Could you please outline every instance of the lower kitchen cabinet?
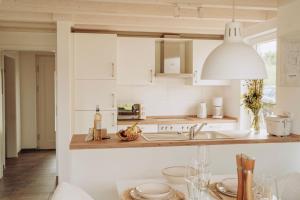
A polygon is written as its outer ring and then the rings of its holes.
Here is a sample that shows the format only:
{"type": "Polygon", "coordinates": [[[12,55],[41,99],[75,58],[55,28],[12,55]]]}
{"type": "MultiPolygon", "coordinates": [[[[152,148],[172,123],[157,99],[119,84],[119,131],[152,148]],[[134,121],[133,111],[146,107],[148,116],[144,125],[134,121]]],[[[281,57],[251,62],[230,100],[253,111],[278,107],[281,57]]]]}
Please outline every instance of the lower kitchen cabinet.
{"type": "MultiPolygon", "coordinates": [[[[75,134],[88,133],[89,128],[93,127],[93,123],[95,111],[74,111],[74,131],[73,131],[75,134]]],[[[114,110],[109,110],[107,111],[100,111],[100,112],[102,116],[102,127],[107,129],[109,133],[116,133],[117,129],[117,112],[114,110]]]]}

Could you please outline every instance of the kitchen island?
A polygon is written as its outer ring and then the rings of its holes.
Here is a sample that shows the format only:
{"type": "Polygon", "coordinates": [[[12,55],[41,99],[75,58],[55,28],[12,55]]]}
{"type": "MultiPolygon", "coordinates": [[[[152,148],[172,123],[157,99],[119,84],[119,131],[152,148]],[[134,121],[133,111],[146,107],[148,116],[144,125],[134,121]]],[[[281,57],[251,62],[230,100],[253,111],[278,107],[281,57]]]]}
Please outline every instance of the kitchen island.
{"type": "Polygon", "coordinates": [[[96,199],[101,199],[118,200],[119,198],[116,183],[121,180],[145,179],[162,178],[161,171],[164,167],[185,165],[191,161],[196,155],[197,149],[197,145],[209,145],[209,152],[210,168],[213,174],[236,174],[236,168],[235,155],[242,152],[256,158],[256,173],[267,173],[279,176],[294,171],[299,171],[300,161],[300,135],[294,135],[283,137],[268,136],[268,134],[254,135],[244,138],[220,140],[202,141],[146,141],[141,137],[139,140],[131,142],[122,142],[114,135],[111,140],[102,141],[84,142],[85,134],[73,135],[70,145],[70,154],[71,158],[70,171],[70,182],[84,189],[96,199]]]}
{"type": "Polygon", "coordinates": [[[180,146],[186,146],[209,145],[214,145],[247,144],[270,143],[285,143],[300,142],[300,135],[292,134],[290,136],[282,137],[268,135],[266,132],[262,132],[258,134],[251,134],[247,137],[243,137],[230,139],[223,139],[201,140],[193,140],[171,141],[148,141],[141,137],[137,140],[128,142],[126,141],[122,141],[115,135],[111,134],[111,139],[106,140],[98,141],[85,142],[85,138],[86,134],[74,134],[71,141],[70,145],[70,149],[87,149],[120,148],[132,148],[153,147],[157,147],[180,146]]]}

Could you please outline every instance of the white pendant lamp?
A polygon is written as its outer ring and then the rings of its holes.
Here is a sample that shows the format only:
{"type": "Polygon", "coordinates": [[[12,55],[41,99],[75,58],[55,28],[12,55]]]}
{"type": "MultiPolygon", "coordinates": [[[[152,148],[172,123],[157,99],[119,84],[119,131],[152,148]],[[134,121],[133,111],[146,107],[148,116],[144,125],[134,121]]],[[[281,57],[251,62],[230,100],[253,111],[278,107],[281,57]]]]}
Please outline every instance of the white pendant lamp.
{"type": "Polygon", "coordinates": [[[225,29],[224,42],[210,53],[210,54],[205,61],[202,72],[201,79],[208,80],[232,80],[236,79],[240,80],[263,79],[267,77],[265,65],[263,60],[257,53],[254,48],[244,43],[241,33],[240,23],[234,21],[234,2],[233,4],[233,18],[232,22],[227,23],[225,29]]]}

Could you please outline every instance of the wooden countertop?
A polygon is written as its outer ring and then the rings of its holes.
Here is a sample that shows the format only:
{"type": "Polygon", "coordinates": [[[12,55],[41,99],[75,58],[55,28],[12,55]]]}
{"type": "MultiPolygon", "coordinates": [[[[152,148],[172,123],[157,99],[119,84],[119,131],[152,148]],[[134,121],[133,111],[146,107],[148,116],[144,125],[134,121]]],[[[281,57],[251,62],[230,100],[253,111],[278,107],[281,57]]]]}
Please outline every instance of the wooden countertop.
{"type": "Polygon", "coordinates": [[[85,142],[84,139],[86,135],[84,134],[74,134],[69,147],[72,151],[72,149],[96,149],[119,148],[127,148],[150,147],[159,147],[178,146],[182,146],[205,145],[216,145],[239,144],[248,144],[271,143],[285,143],[300,142],[300,135],[293,134],[287,137],[283,137],[271,136],[265,133],[260,134],[253,134],[247,137],[234,139],[228,139],[206,140],[198,140],[176,141],[147,141],[142,137],[135,141],[128,142],[120,141],[116,135],[112,135],[112,138],[108,140],[98,141],[85,142]]]}
{"type": "Polygon", "coordinates": [[[129,125],[133,124],[137,122],[140,124],[186,124],[205,123],[203,122],[210,123],[232,123],[237,122],[237,119],[235,118],[226,116],[222,119],[213,119],[210,115],[208,118],[204,119],[197,118],[196,116],[151,116],[153,117],[148,117],[144,120],[118,120],[117,124],[120,125],[129,125]]]}

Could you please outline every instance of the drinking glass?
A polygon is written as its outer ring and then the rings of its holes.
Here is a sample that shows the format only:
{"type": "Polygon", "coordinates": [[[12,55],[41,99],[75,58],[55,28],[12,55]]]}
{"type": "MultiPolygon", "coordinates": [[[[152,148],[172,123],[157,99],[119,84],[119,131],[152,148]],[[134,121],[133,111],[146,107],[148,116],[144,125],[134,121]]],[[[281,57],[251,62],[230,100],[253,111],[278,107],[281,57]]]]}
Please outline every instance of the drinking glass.
{"type": "Polygon", "coordinates": [[[186,166],[185,177],[185,179],[189,196],[189,200],[200,200],[207,199],[208,195],[207,196],[206,190],[208,189],[211,177],[211,173],[206,165],[203,165],[203,162],[199,162],[199,160],[198,159],[194,159],[186,166]]]}
{"type": "Polygon", "coordinates": [[[188,195],[189,200],[200,200],[200,196],[199,179],[199,162],[196,160],[194,160],[186,166],[185,173],[185,180],[187,185],[188,195]]]}
{"type": "Polygon", "coordinates": [[[199,187],[200,191],[206,191],[208,188],[210,183],[211,177],[211,173],[209,169],[207,168],[203,168],[199,170],[199,177],[198,175],[199,181],[199,187]]]}
{"type": "Polygon", "coordinates": [[[257,200],[278,200],[278,185],[276,179],[272,176],[266,175],[262,175],[258,177],[255,177],[254,180],[254,185],[253,189],[254,193],[254,199],[257,200]]]}

